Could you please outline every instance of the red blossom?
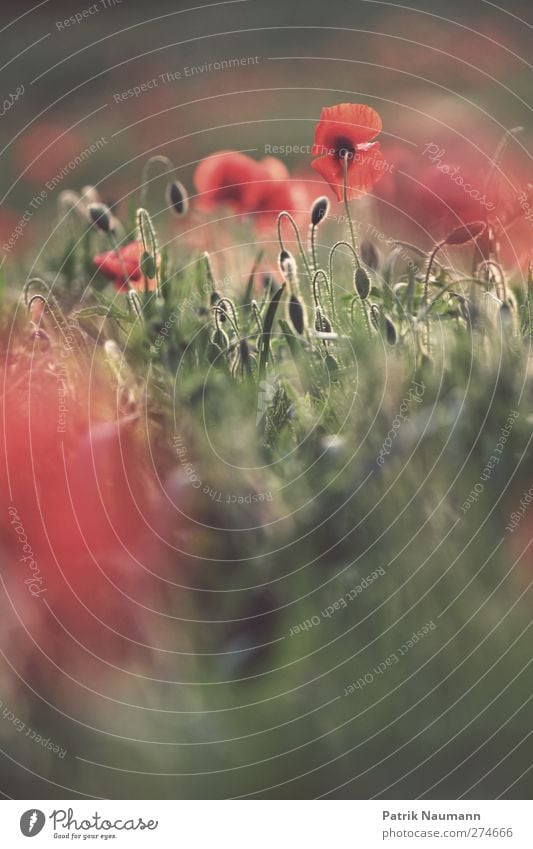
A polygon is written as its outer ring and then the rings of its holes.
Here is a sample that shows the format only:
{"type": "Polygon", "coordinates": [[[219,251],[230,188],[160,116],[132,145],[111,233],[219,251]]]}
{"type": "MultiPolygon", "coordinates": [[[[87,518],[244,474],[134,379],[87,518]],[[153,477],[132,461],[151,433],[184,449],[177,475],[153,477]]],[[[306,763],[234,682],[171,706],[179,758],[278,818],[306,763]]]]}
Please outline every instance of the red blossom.
{"type": "MultiPolygon", "coordinates": [[[[128,281],[136,291],[144,291],[145,287],[144,277],[140,266],[140,262],[143,250],[142,243],[134,241],[116,251],[112,250],[96,255],[93,259],[94,264],[103,275],[112,281],[118,290],[123,291],[128,288],[128,281]]],[[[147,278],[148,290],[153,291],[156,287],[156,278],[147,278]]]]}
{"type": "Polygon", "coordinates": [[[381,118],[375,110],[363,104],[350,104],[346,103],[323,108],[320,120],[316,128],[312,154],[317,158],[313,160],[312,167],[327,181],[339,200],[343,199],[343,189],[345,160],[347,160],[347,199],[357,198],[367,193],[383,176],[385,161],[378,142],[372,141],[382,128],[381,118]]]}
{"type": "Polygon", "coordinates": [[[207,211],[219,206],[228,206],[238,213],[243,214],[250,212],[254,207],[261,194],[261,181],[264,176],[263,170],[255,160],[243,153],[223,150],[205,158],[199,163],[194,175],[194,182],[199,195],[198,205],[207,211]]]}

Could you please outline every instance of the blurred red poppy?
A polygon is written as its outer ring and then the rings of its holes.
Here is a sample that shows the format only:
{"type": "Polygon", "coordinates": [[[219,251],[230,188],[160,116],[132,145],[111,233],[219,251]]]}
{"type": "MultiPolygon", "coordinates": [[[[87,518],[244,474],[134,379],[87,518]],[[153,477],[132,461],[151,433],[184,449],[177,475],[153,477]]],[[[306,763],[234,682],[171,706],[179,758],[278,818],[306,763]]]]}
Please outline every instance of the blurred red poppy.
{"type": "Polygon", "coordinates": [[[286,211],[296,216],[303,211],[307,211],[307,194],[301,180],[293,179],[283,162],[274,157],[266,157],[258,163],[261,170],[261,182],[259,187],[260,191],[251,210],[256,224],[261,228],[270,226],[276,219],[280,212],[286,211]]]}
{"type": "Polygon", "coordinates": [[[312,167],[327,181],[339,200],[343,199],[344,167],[347,160],[347,198],[352,199],[365,194],[380,180],[384,173],[385,161],[378,142],[372,141],[382,128],[381,118],[375,110],[363,104],[351,104],[347,103],[323,108],[320,120],[316,128],[312,154],[317,158],[313,160],[312,167]]]}
{"type": "MultiPolygon", "coordinates": [[[[0,548],[6,556],[3,573],[12,605],[45,655],[63,663],[69,659],[79,667],[80,659],[90,663],[92,653],[110,659],[137,653],[137,641],[146,642],[146,629],[150,618],[147,608],[156,608],[160,582],[149,573],[156,571],[162,576],[165,548],[161,538],[168,529],[169,515],[153,462],[152,453],[139,418],[120,409],[120,390],[99,358],[101,349],[94,349],[91,366],[71,362],[77,358],[74,352],[54,367],[49,354],[31,356],[20,351],[8,358],[2,357],[3,398],[0,415],[4,446],[0,456],[0,548]]],[[[29,640],[22,640],[21,652],[35,653],[35,645],[29,640]]]]}
{"type": "MultiPolygon", "coordinates": [[[[112,250],[96,255],[93,259],[94,264],[103,275],[112,281],[119,291],[125,291],[128,287],[128,281],[136,291],[145,291],[145,280],[140,266],[140,262],[143,250],[142,243],[134,241],[116,251],[112,250]]],[[[153,291],[156,287],[156,278],[147,278],[148,291],[153,291]]]]}
{"type": "Polygon", "coordinates": [[[196,169],[194,176],[194,183],[199,194],[198,205],[206,210],[211,210],[217,206],[228,206],[238,213],[245,214],[253,208],[261,193],[261,181],[264,175],[261,168],[257,162],[245,154],[237,152],[223,150],[202,160],[196,169]]]}

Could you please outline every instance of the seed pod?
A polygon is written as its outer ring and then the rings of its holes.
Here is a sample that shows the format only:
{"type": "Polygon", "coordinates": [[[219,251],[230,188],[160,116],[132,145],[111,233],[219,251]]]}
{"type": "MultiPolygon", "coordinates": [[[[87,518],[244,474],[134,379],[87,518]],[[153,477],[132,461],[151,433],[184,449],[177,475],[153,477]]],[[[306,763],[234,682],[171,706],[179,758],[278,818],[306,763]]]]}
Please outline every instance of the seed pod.
{"type": "Polygon", "coordinates": [[[369,239],[364,239],[361,243],[360,249],[362,261],[369,267],[374,270],[378,270],[380,263],[380,257],[377,249],[373,242],[369,239]]]}
{"type": "Polygon", "coordinates": [[[458,227],[451,231],[444,241],[444,244],[454,246],[463,245],[476,240],[486,230],[486,222],[480,221],[474,221],[472,223],[458,227]]]}
{"type": "Polygon", "coordinates": [[[288,251],[281,250],[279,261],[281,273],[284,279],[289,285],[291,288],[297,281],[297,267],[295,259],[288,251]]]}
{"type": "Polygon", "coordinates": [[[178,218],[182,218],[187,214],[189,207],[189,197],[185,188],[181,182],[176,180],[168,185],[166,191],[166,198],[168,207],[178,218]]]}
{"type": "Polygon", "coordinates": [[[91,221],[95,228],[106,234],[112,232],[112,223],[110,209],[104,204],[91,204],[88,208],[88,214],[91,221]]]}
{"type": "Polygon", "coordinates": [[[390,346],[396,345],[397,341],[397,331],[395,326],[391,319],[387,316],[384,317],[386,335],[387,341],[390,346]]]}
{"type": "Polygon", "coordinates": [[[289,317],[293,326],[297,333],[303,334],[305,327],[305,322],[303,306],[300,301],[295,295],[291,295],[289,301],[288,309],[289,317]]]}
{"type": "Polygon", "coordinates": [[[354,279],[355,287],[360,298],[364,300],[368,297],[370,290],[370,279],[368,274],[364,268],[360,266],[356,269],[354,279]]]}
{"type": "Polygon", "coordinates": [[[332,326],[328,318],[325,316],[320,308],[317,308],[315,315],[315,331],[323,333],[331,333],[332,329],[332,326]]]}
{"type": "Polygon", "coordinates": [[[329,210],[329,201],[327,197],[323,196],[315,200],[311,208],[311,225],[316,228],[327,215],[329,210]]]}
{"type": "Polygon", "coordinates": [[[148,252],[144,251],[141,257],[140,266],[143,276],[149,279],[154,279],[156,275],[156,266],[155,261],[152,255],[148,252]]]}

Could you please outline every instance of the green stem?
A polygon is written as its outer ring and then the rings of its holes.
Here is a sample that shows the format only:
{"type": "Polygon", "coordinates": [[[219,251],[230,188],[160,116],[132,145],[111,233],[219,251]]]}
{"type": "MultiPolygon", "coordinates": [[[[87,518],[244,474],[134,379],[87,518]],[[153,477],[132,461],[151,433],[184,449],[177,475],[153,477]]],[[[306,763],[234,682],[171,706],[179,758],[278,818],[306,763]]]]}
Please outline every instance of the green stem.
{"type": "Polygon", "coordinates": [[[343,188],[343,200],[350,231],[351,239],[354,252],[357,253],[355,234],[354,227],[349,206],[347,189],[348,167],[348,153],[345,153],[343,157],[344,161],[343,188]]]}
{"type": "Polygon", "coordinates": [[[279,214],[277,223],[278,239],[281,249],[285,251],[285,248],[281,233],[281,223],[283,218],[288,218],[295,233],[300,253],[310,282],[312,283],[313,276],[308,261],[301,239],[298,227],[294,219],[291,214],[285,211],[283,211],[279,214]]]}

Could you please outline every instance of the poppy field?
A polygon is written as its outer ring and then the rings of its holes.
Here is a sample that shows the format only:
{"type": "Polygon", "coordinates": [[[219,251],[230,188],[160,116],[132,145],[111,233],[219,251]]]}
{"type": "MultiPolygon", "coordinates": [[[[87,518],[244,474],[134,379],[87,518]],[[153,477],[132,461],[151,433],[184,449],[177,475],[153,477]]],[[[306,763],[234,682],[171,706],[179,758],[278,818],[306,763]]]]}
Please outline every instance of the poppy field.
{"type": "Polygon", "coordinates": [[[64,2],[10,6],[2,120],[3,194],[0,211],[1,510],[0,724],[1,792],[6,799],[524,799],[532,792],[531,646],[533,506],[533,178],[527,5],[424,3],[421,8],[369,2],[262,6],[253,0],[180,7],[160,1],[143,8],[116,1],[76,7],[64,2]]]}

